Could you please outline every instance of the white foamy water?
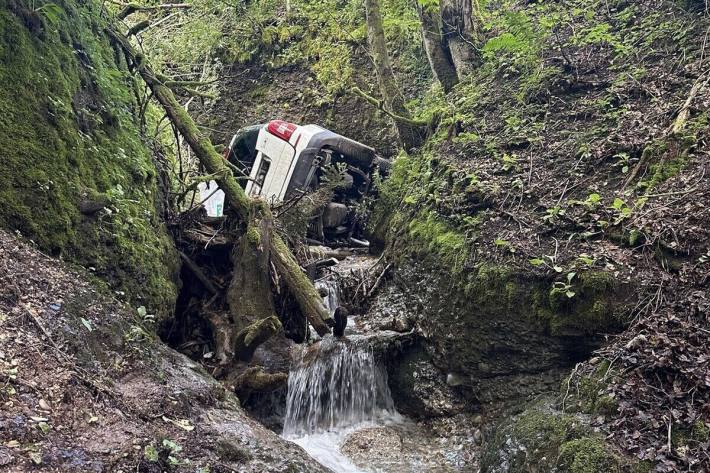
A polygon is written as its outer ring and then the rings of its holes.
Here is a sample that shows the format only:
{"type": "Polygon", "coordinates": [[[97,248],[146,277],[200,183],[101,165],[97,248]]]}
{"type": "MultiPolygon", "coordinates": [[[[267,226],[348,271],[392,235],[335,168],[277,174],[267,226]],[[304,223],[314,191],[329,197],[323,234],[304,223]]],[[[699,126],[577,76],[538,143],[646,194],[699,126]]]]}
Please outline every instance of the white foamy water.
{"type": "Polygon", "coordinates": [[[364,338],[356,337],[352,340],[340,340],[327,336],[316,345],[301,350],[289,375],[286,418],[284,424],[283,436],[302,447],[319,462],[337,472],[350,473],[364,472],[340,452],[340,447],[349,434],[362,428],[399,422],[402,418],[395,410],[388,384],[386,371],[378,365],[371,349],[364,338]]]}

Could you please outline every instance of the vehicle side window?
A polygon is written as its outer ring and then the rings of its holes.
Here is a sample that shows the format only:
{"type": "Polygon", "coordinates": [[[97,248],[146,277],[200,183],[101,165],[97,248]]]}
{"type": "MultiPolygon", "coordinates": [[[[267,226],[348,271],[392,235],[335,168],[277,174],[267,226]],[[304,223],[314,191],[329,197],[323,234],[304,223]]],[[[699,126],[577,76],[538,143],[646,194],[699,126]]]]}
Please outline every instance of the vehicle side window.
{"type": "Polygon", "coordinates": [[[253,194],[260,195],[263,186],[271,164],[271,160],[266,158],[265,156],[262,156],[261,164],[255,178],[255,182],[253,184],[253,194]]]}

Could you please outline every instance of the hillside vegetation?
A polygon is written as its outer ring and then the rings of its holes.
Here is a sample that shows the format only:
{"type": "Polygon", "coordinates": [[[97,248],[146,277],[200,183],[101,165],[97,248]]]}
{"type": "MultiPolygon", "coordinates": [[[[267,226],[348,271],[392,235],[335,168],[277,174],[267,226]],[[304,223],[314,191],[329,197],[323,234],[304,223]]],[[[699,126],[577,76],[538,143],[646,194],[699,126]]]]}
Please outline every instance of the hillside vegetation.
{"type": "Polygon", "coordinates": [[[0,0],[0,325],[16,336],[0,336],[0,427],[10,426],[15,412],[24,411],[22,425],[0,431],[0,467],[139,471],[322,471],[295,445],[285,443],[241,410],[251,405],[253,416],[282,410],[283,391],[245,388],[254,373],[286,390],[289,351],[308,326],[329,333],[319,294],[301,269],[319,259],[309,253],[303,224],[246,197],[220,153],[237,129],[279,118],[300,124],[315,123],[374,147],[393,162],[388,176],[375,176],[374,191],[357,208],[372,249],[383,268],[367,291],[363,280],[354,284],[358,315],[411,337],[384,355],[396,407],[419,422],[445,419],[452,431],[477,414],[474,465],[483,472],[706,471],[710,469],[710,8],[705,0],[217,0],[139,3],[57,0],[0,0]],[[228,190],[226,219],[206,219],[198,205],[197,183],[214,178],[228,190]],[[71,447],[73,433],[130,432],[102,452],[99,444],[71,453],[82,460],[74,466],[59,449],[71,447]],[[41,398],[61,413],[56,423],[32,420],[41,398]],[[50,361],[24,353],[23,345],[47,344],[59,355],[50,361]],[[238,357],[234,338],[255,343],[248,356],[238,357]],[[31,382],[53,372],[45,384],[72,383],[65,392],[31,382]],[[154,334],[203,364],[211,374],[168,348],[154,334]],[[287,328],[296,323],[307,326],[297,338],[287,328]],[[72,405],[71,395],[85,399],[91,409],[72,405]]]}

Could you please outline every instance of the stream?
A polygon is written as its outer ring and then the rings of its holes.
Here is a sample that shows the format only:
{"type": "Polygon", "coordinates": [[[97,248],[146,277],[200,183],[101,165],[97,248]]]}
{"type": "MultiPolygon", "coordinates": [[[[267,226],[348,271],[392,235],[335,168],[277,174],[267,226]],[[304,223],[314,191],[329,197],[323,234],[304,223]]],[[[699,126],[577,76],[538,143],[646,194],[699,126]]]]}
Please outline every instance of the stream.
{"type": "Polygon", "coordinates": [[[340,448],[349,435],[361,429],[403,422],[403,418],[396,412],[387,382],[386,371],[377,364],[365,337],[354,340],[338,340],[330,335],[310,349],[304,349],[289,376],[286,419],[284,425],[283,436],[304,448],[309,454],[321,463],[337,472],[357,473],[365,471],[355,466],[350,459],[340,452],[340,448]]]}
{"type": "MultiPolygon", "coordinates": [[[[328,335],[308,346],[296,346],[292,356],[282,437],[301,446],[310,456],[337,473],[355,473],[446,472],[461,471],[461,465],[471,465],[470,445],[471,439],[431,433],[437,426],[417,423],[397,412],[388,381],[388,373],[372,346],[387,340],[399,339],[403,334],[385,330],[368,330],[358,323],[358,317],[350,317],[344,338],[328,335]]],[[[336,274],[315,282],[331,313],[340,305],[341,291],[336,274]]],[[[373,264],[374,259],[365,256],[349,258],[339,264],[340,270],[359,269],[373,264]]],[[[451,434],[453,430],[449,423],[442,428],[451,434]]]]}
{"type": "MultiPolygon", "coordinates": [[[[368,339],[355,328],[355,318],[349,317],[345,336],[341,339],[328,335],[313,345],[306,347],[300,346],[294,357],[289,375],[283,437],[297,444],[320,463],[336,472],[351,473],[367,472],[355,465],[340,449],[350,434],[363,429],[402,423],[405,419],[396,411],[388,384],[386,371],[376,360],[368,339]]],[[[336,277],[326,277],[316,282],[316,286],[324,296],[324,303],[332,314],[340,304],[340,288],[336,277]]],[[[365,258],[354,258],[344,264],[357,267],[365,258]]]]}

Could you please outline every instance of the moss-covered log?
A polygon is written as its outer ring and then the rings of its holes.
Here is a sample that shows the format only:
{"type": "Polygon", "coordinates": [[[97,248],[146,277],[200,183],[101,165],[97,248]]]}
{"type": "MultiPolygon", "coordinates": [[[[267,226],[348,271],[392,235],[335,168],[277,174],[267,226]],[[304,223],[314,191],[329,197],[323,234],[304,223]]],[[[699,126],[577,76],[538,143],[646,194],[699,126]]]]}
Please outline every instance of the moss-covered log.
{"type": "Polygon", "coordinates": [[[281,330],[282,326],[279,320],[276,316],[271,316],[253,323],[240,331],[235,338],[234,353],[239,360],[246,361],[250,361],[255,351],[259,346],[281,330]]]}
{"type": "Polygon", "coordinates": [[[334,325],[334,320],[322,303],[322,298],[314,286],[301,270],[286,244],[278,235],[273,235],[271,242],[271,249],[275,265],[279,275],[283,277],[292,294],[295,298],[302,312],[319,335],[323,335],[330,332],[330,327],[334,325]]]}

